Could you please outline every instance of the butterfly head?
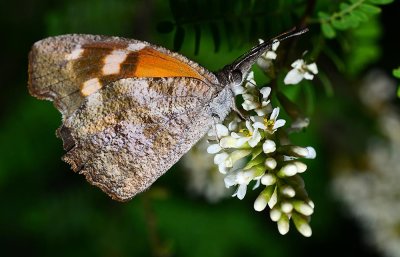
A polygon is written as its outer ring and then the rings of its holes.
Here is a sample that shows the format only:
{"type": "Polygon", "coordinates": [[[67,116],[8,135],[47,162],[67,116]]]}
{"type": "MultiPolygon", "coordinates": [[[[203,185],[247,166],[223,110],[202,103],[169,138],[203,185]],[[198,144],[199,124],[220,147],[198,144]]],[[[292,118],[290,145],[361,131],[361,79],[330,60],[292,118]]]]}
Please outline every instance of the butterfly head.
{"type": "Polygon", "coordinates": [[[240,57],[231,64],[226,66],[220,71],[216,74],[220,82],[224,86],[236,86],[242,84],[250,70],[253,65],[262,54],[267,51],[271,49],[273,44],[276,40],[280,41],[306,33],[308,30],[307,28],[299,30],[295,28],[278,36],[272,39],[262,43],[252,48],[251,50],[240,57]]]}

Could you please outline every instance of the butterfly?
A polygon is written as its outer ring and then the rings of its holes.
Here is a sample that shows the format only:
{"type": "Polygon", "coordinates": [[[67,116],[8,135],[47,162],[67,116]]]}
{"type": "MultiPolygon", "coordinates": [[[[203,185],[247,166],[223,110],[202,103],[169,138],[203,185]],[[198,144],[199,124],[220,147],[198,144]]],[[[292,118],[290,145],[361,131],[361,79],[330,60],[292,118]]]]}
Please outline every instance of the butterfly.
{"type": "Polygon", "coordinates": [[[62,114],[62,125],[57,130],[57,136],[61,138],[66,152],[62,159],[71,165],[72,170],[83,174],[90,183],[100,188],[115,200],[127,201],[147,188],[181,158],[209,129],[212,125],[225,119],[233,107],[234,101],[232,87],[240,85],[251,68],[261,54],[270,49],[275,39],[279,41],[302,34],[308,29],[298,30],[293,29],[271,40],[258,45],[229,65],[217,72],[213,73],[181,55],[143,41],[118,37],[72,34],[46,38],[34,44],[29,55],[29,77],[28,88],[31,95],[41,99],[53,101],[55,106],[62,114]]]}

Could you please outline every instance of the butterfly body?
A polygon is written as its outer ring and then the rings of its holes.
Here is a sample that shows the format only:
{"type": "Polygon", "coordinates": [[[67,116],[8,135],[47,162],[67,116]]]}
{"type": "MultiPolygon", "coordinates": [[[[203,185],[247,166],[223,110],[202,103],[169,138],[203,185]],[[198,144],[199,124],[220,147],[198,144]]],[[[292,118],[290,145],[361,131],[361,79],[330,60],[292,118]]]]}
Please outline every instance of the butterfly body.
{"type": "Polygon", "coordinates": [[[128,200],[147,188],[181,158],[207,131],[213,123],[224,120],[233,106],[233,95],[231,87],[242,83],[245,75],[259,56],[270,47],[272,43],[265,43],[258,46],[232,64],[227,66],[218,73],[212,73],[185,57],[146,42],[116,37],[72,34],[52,37],[36,42],[31,51],[29,61],[29,91],[35,97],[52,101],[62,115],[63,124],[57,131],[57,135],[62,139],[64,148],[67,152],[62,159],[70,164],[73,170],[84,175],[90,183],[99,187],[114,199],[122,201],[128,200]]]}

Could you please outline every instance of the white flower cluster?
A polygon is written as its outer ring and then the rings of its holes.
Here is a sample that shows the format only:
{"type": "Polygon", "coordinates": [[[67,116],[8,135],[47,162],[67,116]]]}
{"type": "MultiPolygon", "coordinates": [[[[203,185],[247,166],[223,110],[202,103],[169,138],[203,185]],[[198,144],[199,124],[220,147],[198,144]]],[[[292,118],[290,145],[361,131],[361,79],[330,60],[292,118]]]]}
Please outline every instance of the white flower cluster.
{"type": "Polygon", "coordinates": [[[224,124],[217,124],[208,133],[209,139],[212,143],[207,149],[207,153],[214,154],[214,162],[218,167],[220,173],[225,174],[224,182],[226,187],[237,187],[233,196],[244,199],[249,184],[254,183],[253,190],[261,186],[265,187],[254,202],[254,210],[263,211],[267,206],[271,209],[270,214],[271,219],[277,223],[280,234],[286,234],[289,229],[289,220],[292,219],[299,232],[306,236],[310,236],[312,232],[308,223],[314,207],[304,188],[304,182],[298,174],[305,172],[308,167],[298,158],[315,158],[315,150],[311,147],[303,147],[281,144],[277,131],[285,125],[285,120],[278,118],[280,111],[279,107],[273,108],[269,99],[271,88],[267,87],[258,89],[252,72],[250,72],[243,86],[236,87],[234,91],[244,99],[240,109],[246,110],[246,120],[240,119],[238,115],[234,115],[224,124]]]}
{"type": "Polygon", "coordinates": [[[393,257],[400,257],[400,189],[399,185],[400,177],[400,117],[398,108],[391,105],[392,101],[395,96],[396,83],[389,77],[383,73],[378,71],[374,71],[366,76],[365,84],[361,88],[360,94],[363,101],[370,110],[375,112],[374,119],[377,119],[381,134],[385,136],[385,140],[374,138],[369,142],[367,154],[361,158],[368,161],[368,166],[362,170],[351,167],[340,168],[342,172],[336,176],[333,182],[334,190],[338,198],[345,202],[350,213],[354,215],[361,224],[365,230],[364,237],[381,252],[384,256],[393,257]],[[378,92],[373,87],[386,90],[386,93],[378,92]],[[372,99],[366,99],[367,96],[372,99]],[[391,91],[391,95],[387,93],[391,91]]]}
{"type": "Polygon", "coordinates": [[[349,210],[361,223],[365,230],[365,238],[378,248],[385,256],[396,257],[400,257],[400,235],[399,231],[400,223],[400,200],[399,202],[400,190],[399,184],[400,178],[400,168],[399,164],[400,156],[400,117],[397,114],[393,115],[385,115],[383,123],[386,135],[389,135],[389,142],[385,143],[372,141],[366,158],[370,161],[368,170],[356,170],[348,169],[342,174],[336,177],[334,181],[334,189],[337,196],[346,203],[349,210]]]}
{"type": "Polygon", "coordinates": [[[209,144],[205,138],[203,138],[183,157],[182,162],[186,172],[188,181],[187,188],[189,193],[201,196],[203,196],[208,202],[215,203],[227,197],[232,194],[230,190],[226,188],[223,180],[225,176],[219,172],[218,167],[213,164],[213,156],[205,152],[209,144]]]}

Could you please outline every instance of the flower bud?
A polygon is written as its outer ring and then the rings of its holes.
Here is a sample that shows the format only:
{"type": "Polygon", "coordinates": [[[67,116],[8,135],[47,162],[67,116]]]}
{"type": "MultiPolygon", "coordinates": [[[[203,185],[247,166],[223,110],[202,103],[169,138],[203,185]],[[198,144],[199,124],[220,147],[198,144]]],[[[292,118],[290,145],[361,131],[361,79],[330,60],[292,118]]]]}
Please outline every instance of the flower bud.
{"type": "Polygon", "coordinates": [[[289,229],[289,219],[287,215],[284,214],[283,213],[277,223],[279,233],[282,235],[284,235],[288,233],[289,229]]]}
{"type": "Polygon", "coordinates": [[[270,157],[265,160],[265,166],[268,168],[266,169],[272,170],[276,168],[277,164],[276,160],[274,158],[270,157]]]}
{"type": "Polygon", "coordinates": [[[299,173],[302,173],[306,171],[307,169],[307,165],[299,161],[294,161],[293,164],[296,165],[297,169],[298,174],[299,173]]]}
{"type": "Polygon", "coordinates": [[[263,144],[263,149],[264,153],[270,153],[275,152],[276,148],[276,143],[272,140],[267,139],[263,144]]]}
{"type": "Polygon", "coordinates": [[[270,213],[270,217],[272,221],[276,222],[281,218],[282,214],[282,213],[278,208],[275,208],[271,209],[270,213]]]}
{"type": "Polygon", "coordinates": [[[292,189],[294,188],[288,185],[284,185],[286,186],[282,186],[281,189],[281,193],[287,197],[291,198],[295,196],[296,193],[294,189],[292,189]]]}
{"type": "Polygon", "coordinates": [[[310,216],[313,212],[314,211],[312,207],[304,202],[302,201],[294,201],[293,204],[294,209],[301,214],[305,215],[306,216],[310,216]]]}
{"type": "Polygon", "coordinates": [[[307,148],[302,147],[298,146],[290,145],[287,145],[279,147],[278,151],[283,154],[287,156],[290,156],[303,158],[307,157],[309,153],[307,148]]]}
{"type": "Polygon", "coordinates": [[[276,183],[276,179],[275,175],[268,173],[262,176],[264,177],[261,178],[261,182],[262,184],[267,186],[272,185],[276,183]]]}
{"type": "Polygon", "coordinates": [[[316,152],[314,148],[310,146],[309,146],[307,147],[306,147],[308,151],[308,155],[304,158],[310,159],[312,159],[316,158],[316,152]]]}
{"type": "Polygon", "coordinates": [[[287,214],[292,212],[293,209],[293,205],[291,203],[287,202],[282,202],[281,205],[281,209],[284,213],[288,213],[287,214]]]}
{"type": "Polygon", "coordinates": [[[296,165],[289,163],[282,167],[280,171],[277,174],[278,176],[283,177],[288,177],[293,176],[297,173],[297,169],[296,165]]]}
{"type": "Polygon", "coordinates": [[[293,221],[297,229],[302,235],[306,237],[310,237],[312,235],[312,231],[311,228],[308,223],[306,219],[300,215],[296,214],[294,214],[292,215],[293,221]]]}
{"type": "Polygon", "coordinates": [[[311,200],[309,200],[308,203],[309,206],[314,209],[315,206],[313,201],[311,200]]]}
{"type": "Polygon", "coordinates": [[[308,156],[308,149],[303,147],[296,146],[292,146],[290,150],[291,150],[292,155],[298,157],[304,157],[308,156]]]}
{"type": "Polygon", "coordinates": [[[275,188],[275,186],[268,186],[261,192],[254,203],[254,209],[257,211],[261,211],[265,209],[267,205],[270,200],[275,188]]]}
{"type": "Polygon", "coordinates": [[[268,206],[271,208],[273,208],[276,204],[278,200],[277,197],[276,186],[272,186],[270,187],[274,187],[274,191],[268,203],[268,206]]]}

